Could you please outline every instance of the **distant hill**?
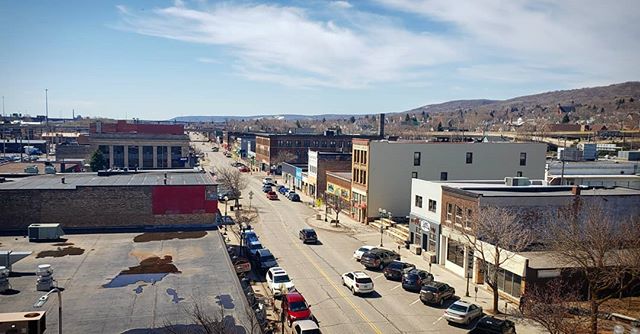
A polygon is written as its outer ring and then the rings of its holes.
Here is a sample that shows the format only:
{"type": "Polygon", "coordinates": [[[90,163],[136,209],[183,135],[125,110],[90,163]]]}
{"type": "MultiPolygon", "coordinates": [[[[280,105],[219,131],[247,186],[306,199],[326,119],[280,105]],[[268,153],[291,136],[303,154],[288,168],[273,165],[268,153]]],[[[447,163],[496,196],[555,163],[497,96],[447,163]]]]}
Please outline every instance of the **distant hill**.
{"type": "Polygon", "coordinates": [[[249,116],[182,116],[173,118],[169,121],[184,122],[225,122],[225,120],[244,120],[271,119],[276,119],[290,121],[300,120],[319,121],[323,119],[330,120],[350,118],[352,116],[361,116],[363,115],[349,114],[331,114],[311,115],[289,114],[283,114],[281,115],[271,115],[249,116]]]}
{"type": "Polygon", "coordinates": [[[422,111],[429,112],[447,112],[456,110],[461,109],[469,109],[500,102],[499,100],[476,99],[478,100],[458,100],[445,102],[443,103],[427,105],[410,110],[406,112],[413,113],[421,113],[422,111]]]}

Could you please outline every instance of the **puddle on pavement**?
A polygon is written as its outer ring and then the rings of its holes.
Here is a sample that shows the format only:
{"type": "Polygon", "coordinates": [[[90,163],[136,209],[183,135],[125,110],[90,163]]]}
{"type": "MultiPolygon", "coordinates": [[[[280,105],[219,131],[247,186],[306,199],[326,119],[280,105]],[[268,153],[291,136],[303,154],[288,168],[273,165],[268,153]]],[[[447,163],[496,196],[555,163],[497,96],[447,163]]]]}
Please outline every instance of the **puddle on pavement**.
{"type": "Polygon", "coordinates": [[[215,297],[217,303],[223,307],[225,309],[232,309],[235,307],[233,302],[233,298],[229,295],[227,294],[222,294],[224,295],[219,295],[215,297]]]}
{"type": "Polygon", "coordinates": [[[176,304],[183,300],[184,300],[184,298],[179,296],[176,290],[171,288],[169,288],[165,290],[167,294],[172,297],[172,302],[176,304]]]}
{"type": "Polygon", "coordinates": [[[104,288],[109,288],[122,287],[140,282],[148,283],[153,285],[171,273],[181,273],[173,263],[172,265],[172,258],[170,255],[166,255],[162,258],[155,256],[144,259],[138,265],[122,271],[108,283],[103,285],[104,288]]]}
{"type": "Polygon", "coordinates": [[[154,241],[158,241],[176,239],[193,239],[202,238],[207,235],[207,231],[187,231],[185,232],[179,231],[177,232],[150,232],[144,233],[134,237],[133,241],[139,243],[154,241]]]}
{"type": "Polygon", "coordinates": [[[59,248],[56,250],[50,250],[42,251],[37,254],[36,258],[53,257],[61,257],[69,255],[81,255],[83,254],[85,250],[81,248],[70,246],[71,247],[59,248]]]}

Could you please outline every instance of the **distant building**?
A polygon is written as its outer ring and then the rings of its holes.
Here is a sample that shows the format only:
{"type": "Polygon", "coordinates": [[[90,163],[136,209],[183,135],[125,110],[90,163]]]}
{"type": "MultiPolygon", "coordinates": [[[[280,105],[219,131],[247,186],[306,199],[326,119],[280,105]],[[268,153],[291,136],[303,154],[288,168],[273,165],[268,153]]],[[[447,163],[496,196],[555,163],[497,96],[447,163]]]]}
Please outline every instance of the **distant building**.
{"type": "Polygon", "coordinates": [[[376,140],[354,139],[353,145],[352,188],[352,217],[361,222],[369,221],[379,216],[379,209],[383,209],[397,217],[407,217],[410,211],[409,200],[412,179],[440,180],[501,179],[508,176],[524,176],[541,180],[544,176],[546,144],[534,143],[447,143],[441,142],[376,140]]]}
{"type": "Polygon", "coordinates": [[[341,152],[346,153],[351,152],[352,138],[366,138],[370,139],[377,138],[377,136],[370,136],[338,134],[334,131],[325,131],[325,134],[315,134],[311,135],[303,134],[256,134],[256,162],[259,166],[261,170],[266,171],[282,162],[287,162],[295,164],[308,163],[308,150],[327,152],[341,152]]]}
{"type": "Polygon", "coordinates": [[[351,211],[351,188],[352,172],[340,172],[326,171],[326,187],[325,192],[327,195],[327,201],[334,203],[339,200],[341,211],[349,213],[351,211]]]}
{"type": "Polygon", "coordinates": [[[553,185],[575,185],[588,186],[611,187],[625,187],[635,189],[640,189],[640,162],[608,160],[600,160],[598,161],[566,162],[558,161],[551,161],[547,162],[545,172],[545,179],[548,184],[553,185]]]}
{"type": "Polygon", "coordinates": [[[327,172],[347,172],[351,170],[352,163],[351,158],[352,156],[350,152],[346,153],[336,152],[326,152],[309,150],[308,155],[308,172],[307,183],[303,185],[303,191],[308,195],[314,198],[323,197],[326,186],[327,172]]]}
{"type": "Polygon", "coordinates": [[[282,175],[284,182],[285,186],[291,189],[302,190],[303,184],[303,175],[306,176],[308,169],[308,164],[293,164],[284,162],[286,163],[282,163],[282,175]]]}
{"type": "Polygon", "coordinates": [[[61,223],[64,228],[98,229],[132,227],[179,225],[200,225],[214,222],[218,208],[217,201],[217,185],[209,174],[190,171],[180,172],[149,172],[127,173],[122,172],[104,176],[94,173],[81,173],[58,175],[38,175],[0,183],[0,232],[14,231],[24,233],[31,223],[61,223]]]}

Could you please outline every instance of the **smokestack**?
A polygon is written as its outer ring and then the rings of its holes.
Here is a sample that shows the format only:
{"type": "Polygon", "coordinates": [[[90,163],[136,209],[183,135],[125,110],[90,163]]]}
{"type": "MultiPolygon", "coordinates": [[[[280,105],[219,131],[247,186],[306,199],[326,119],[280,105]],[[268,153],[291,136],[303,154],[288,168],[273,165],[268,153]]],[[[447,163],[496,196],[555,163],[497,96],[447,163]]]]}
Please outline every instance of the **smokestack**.
{"type": "Polygon", "coordinates": [[[385,114],[383,113],[381,113],[379,117],[379,134],[380,139],[383,139],[385,135],[384,133],[385,119],[385,114]]]}

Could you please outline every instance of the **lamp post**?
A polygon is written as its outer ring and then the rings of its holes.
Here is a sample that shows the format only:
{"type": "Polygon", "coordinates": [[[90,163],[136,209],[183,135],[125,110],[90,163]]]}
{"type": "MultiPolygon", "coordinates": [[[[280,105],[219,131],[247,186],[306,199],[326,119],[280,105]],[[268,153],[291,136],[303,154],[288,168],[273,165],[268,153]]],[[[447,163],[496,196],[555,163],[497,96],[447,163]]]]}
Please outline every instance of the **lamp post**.
{"type": "Polygon", "coordinates": [[[55,287],[52,289],[44,295],[39,298],[37,302],[32,306],[35,308],[39,308],[43,306],[48,300],[49,296],[53,293],[57,293],[58,297],[58,334],[62,334],[62,303],[61,290],[55,287]]]}
{"type": "Polygon", "coordinates": [[[227,215],[227,207],[229,198],[228,196],[224,196],[225,204],[225,218],[227,215]]]}
{"type": "MultiPolygon", "coordinates": [[[[380,247],[383,247],[383,239],[384,225],[381,219],[380,224],[380,247]]],[[[385,218],[387,216],[387,212],[385,209],[379,208],[378,210],[380,219],[381,218],[385,218]]]]}

